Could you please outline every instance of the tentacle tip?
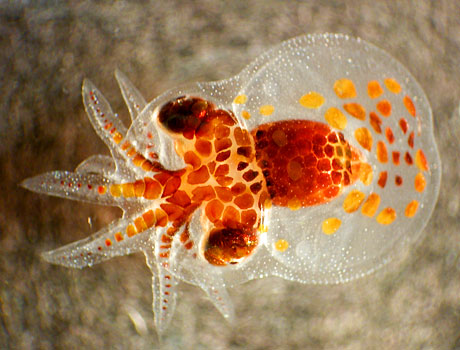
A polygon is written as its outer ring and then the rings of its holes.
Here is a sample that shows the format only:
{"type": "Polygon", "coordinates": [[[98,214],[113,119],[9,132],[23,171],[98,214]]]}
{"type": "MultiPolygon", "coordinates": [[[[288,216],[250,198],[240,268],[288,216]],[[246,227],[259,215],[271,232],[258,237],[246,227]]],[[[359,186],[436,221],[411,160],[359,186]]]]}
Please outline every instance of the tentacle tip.
{"type": "Polygon", "coordinates": [[[45,251],[40,253],[40,257],[45,261],[52,264],[56,264],[55,259],[53,257],[52,252],[54,251],[45,251]]]}
{"type": "Polygon", "coordinates": [[[85,93],[95,89],[95,85],[87,78],[84,78],[82,84],[82,92],[85,93]]]}
{"type": "Polygon", "coordinates": [[[27,190],[35,192],[41,192],[43,184],[37,179],[42,176],[39,175],[38,176],[26,178],[17,185],[27,190]]]}

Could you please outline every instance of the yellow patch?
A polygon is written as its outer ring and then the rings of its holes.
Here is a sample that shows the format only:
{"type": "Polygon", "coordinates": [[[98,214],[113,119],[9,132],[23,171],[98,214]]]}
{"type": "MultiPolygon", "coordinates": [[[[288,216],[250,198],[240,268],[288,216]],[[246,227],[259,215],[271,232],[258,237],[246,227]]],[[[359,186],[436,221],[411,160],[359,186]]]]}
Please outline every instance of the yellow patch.
{"type": "Polygon", "coordinates": [[[323,233],[329,235],[333,234],[340,228],[341,224],[341,220],[337,218],[333,217],[332,217],[323,221],[322,225],[322,229],[323,233]]]}
{"type": "Polygon", "coordinates": [[[308,93],[304,95],[299,99],[299,103],[304,107],[306,108],[313,109],[318,108],[324,104],[325,100],[325,99],[322,95],[318,93],[313,91],[308,93]]]}

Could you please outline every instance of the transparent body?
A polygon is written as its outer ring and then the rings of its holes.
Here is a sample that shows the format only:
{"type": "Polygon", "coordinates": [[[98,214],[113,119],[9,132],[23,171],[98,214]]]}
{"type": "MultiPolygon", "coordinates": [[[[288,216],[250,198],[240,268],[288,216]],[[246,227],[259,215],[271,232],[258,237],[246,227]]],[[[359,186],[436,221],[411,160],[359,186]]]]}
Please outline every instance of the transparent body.
{"type": "MultiPolygon", "coordinates": [[[[159,333],[166,328],[174,312],[175,298],[174,286],[181,280],[201,287],[225,318],[233,318],[233,307],[225,289],[253,279],[275,276],[303,283],[325,284],[346,282],[371,273],[385,264],[419,237],[435,206],[440,184],[440,161],[432,129],[432,114],[427,98],[411,74],[398,62],[381,50],[363,41],[342,35],[325,34],[303,36],[286,41],[260,56],[235,77],[217,82],[198,83],[168,91],[148,104],[122,73],[116,75],[133,121],[128,130],[124,127],[100,92],[87,80],[83,86],[83,99],[89,118],[97,133],[110,149],[112,157],[94,156],[86,160],[73,172],[53,171],[24,181],[23,186],[34,191],[66,198],[121,207],[124,212],[123,217],[90,237],[42,255],[49,262],[71,267],[84,268],[116,256],[142,251],[152,272],[155,321],[159,333]],[[236,118],[233,127],[248,131],[252,138],[249,144],[256,154],[250,166],[259,173],[262,190],[268,193],[267,178],[257,157],[257,130],[270,123],[293,121],[310,121],[323,124],[337,135],[342,135],[354,156],[350,183],[340,184],[336,194],[313,205],[302,203],[292,191],[289,204],[276,205],[276,195],[266,201],[254,200],[256,247],[235,263],[218,266],[209,262],[203,254],[214,223],[206,209],[210,200],[201,201],[180,222],[172,218],[177,213],[164,212],[166,179],[155,196],[150,180],[166,169],[182,179],[176,190],[182,190],[193,201],[194,182],[187,183],[183,174],[195,170],[184,154],[196,146],[196,138],[186,139],[165,129],[157,120],[160,108],[180,96],[197,96],[236,118]]],[[[229,177],[238,178],[238,163],[228,158],[229,177]]],[[[297,175],[285,180],[286,187],[306,175],[302,166],[297,175]]],[[[199,160],[209,165],[219,153],[215,150],[199,160]]],[[[330,161],[340,156],[336,144],[331,144],[333,151],[330,161]]],[[[215,175],[201,183],[216,187],[215,175]]],[[[271,134],[283,153],[285,144],[271,134]]],[[[321,170],[332,177],[333,166],[321,170]]],[[[292,159],[284,165],[293,169],[292,159]]]]}

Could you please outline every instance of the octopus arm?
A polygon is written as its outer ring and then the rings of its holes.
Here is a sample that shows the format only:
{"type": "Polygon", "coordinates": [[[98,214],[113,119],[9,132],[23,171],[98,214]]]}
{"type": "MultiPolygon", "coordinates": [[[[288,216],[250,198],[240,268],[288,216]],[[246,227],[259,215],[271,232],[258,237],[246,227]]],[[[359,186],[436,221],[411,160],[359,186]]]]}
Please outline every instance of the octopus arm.
{"type": "Polygon", "coordinates": [[[91,173],[100,174],[109,177],[115,172],[115,164],[113,158],[109,156],[99,155],[95,155],[89,157],[79,164],[75,170],[76,173],[91,173]]]}
{"type": "Polygon", "coordinates": [[[126,177],[133,177],[142,173],[140,168],[127,166],[127,163],[130,163],[130,155],[127,153],[133,151],[132,145],[126,143],[125,138],[127,130],[120,119],[114,114],[108,102],[99,90],[89,80],[85,79],[83,83],[82,91],[83,101],[88,117],[96,132],[109,149],[116,165],[117,172],[126,177]]]}
{"type": "Polygon", "coordinates": [[[168,265],[162,264],[161,259],[155,252],[154,243],[152,243],[143,250],[146,258],[146,262],[150,269],[152,274],[153,309],[155,326],[158,334],[162,334],[167,329],[175,310],[176,302],[176,293],[177,279],[164,267],[168,265]]]}
{"type": "Polygon", "coordinates": [[[20,185],[29,190],[40,193],[67,199],[82,201],[102,205],[106,205],[124,207],[129,207],[130,202],[140,200],[137,198],[133,198],[117,197],[113,196],[110,190],[110,184],[113,182],[100,174],[88,173],[76,173],[64,171],[52,171],[24,180],[20,185]]]}
{"type": "Polygon", "coordinates": [[[131,121],[134,121],[146,106],[146,101],[140,93],[123,73],[117,69],[115,72],[115,76],[119,85],[122,95],[127,106],[131,117],[131,121]]]}
{"type": "Polygon", "coordinates": [[[130,144],[135,145],[139,152],[146,158],[152,161],[156,161],[162,164],[167,169],[172,170],[176,170],[184,168],[185,164],[182,158],[176,152],[174,141],[160,126],[155,115],[155,111],[158,107],[154,100],[147,105],[133,122],[127,134],[126,139],[130,144]]]}
{"type": "Polygon", "coordinates": [[[116,221],[89,237],[64,246],[54,250],[42,253],[42,258],[51,263],[74,268],[82,268],[94,265],[117,256],[122,256],[143,250],[148,242],[148,237],[152,229],[143,232],[130,237],[126,233],[126,229],[130,222],[128,219],[121,219],[116,221]]]}

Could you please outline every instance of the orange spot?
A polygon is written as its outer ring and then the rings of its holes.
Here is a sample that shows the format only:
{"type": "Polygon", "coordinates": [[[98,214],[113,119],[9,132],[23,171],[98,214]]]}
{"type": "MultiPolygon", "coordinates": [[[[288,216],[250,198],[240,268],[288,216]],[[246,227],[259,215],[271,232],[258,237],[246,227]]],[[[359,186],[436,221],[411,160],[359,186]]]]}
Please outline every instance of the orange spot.
{"type": "Polygon", "coordinates": [[[420,149],[418,150],[417,151],[415,157],[415,163],[418,168],[422,171],[427,171],[429,168],[428,163],[425,156],[423,151],[420,149]]]}
{"type": "Polygon", "coordinates": [[[392,153],[392,157],[394,165],[399,165],[400,163],[400,153],[397,151],[393,151],[392,153]]]}
{"type": "Polygon", "coordinates": [[[354,98],[357,96],[355,87],[352,81],[348,79],[344,78],[345,79],[340,79],[335,82],[333,88],[334,91],[339,98],[344,99],[350,98],[354,98]]]}
{"type": "Polygon", "coordinates": [[[138,167],[142,165],[142,163],[146,161],[146,159],[141,155],[137,153],[133,159],[132,160],[133,164],[138,167]]]}
{"type": "Polygon", "coordinates": [[[405,154],[405,160],[408,165],[412,165],[413,164],[413,160],[411,155],[407,152],[405,154]]]}
{"type": "Polygon", "coordinates": [[[355,130],[355,137],[359,144],[365,149],[369,151],[371,150],[373,141],[372,136],[370,132],[367,128],[363,127],[362,127],[355,130]]]}
{"type": "Polygon", "coordinates": [[[240,182],[237,182],[231,189],[231,191],[234,196],[236,196],[243,193],[245,191],[246,187],[246,185],[240,182]]]}
{"type": "Polygon", "coordinates": [[[101,196],[102,195],[106,193],[106,186],[98,186],[98,192],[101,196]]]}
{"type": "Polygon", "coordinates": [[[229,172],[229,165],[227,164],[221,164],[223,165],[219,165],[215,171],[214,176],[216,177],[220,176],[224,176],[228,174],[229,172]]]}
{"type": "Polygon", "coordinates": [[[426,184],[426,180],[423,174],[424,173],[419,173],[415,176],[415,179],[414,183],[416,191],[421,192],[423,192],[425,188],[426,184]]]}
{"type": "Polygon", "coordinates": [[[405,216],[410,218],[413,217],[416,213],[418,209],[419,204],[418,201],[414,200],[413,199],[406,207],[405,212],[405,216]]]}
{"type": "Polygon", "coordinates": [[[134,236],[137,232],[134,226],[130,224],[130,225],[127,226],[126,232],[128,237],[130,237],[134,236]]]}
{"type": "Polygon", "coordinates": [[[244,110],[241,112],[241,114],[243,118],[248,120],[249,119],[251,118],[251,115],[248,111],[244,110]]]}
{"type": "Polygon", "coordinates": [[[216,161],[221,162],[225,161],[226,160],[230,157],[231,152],[229,149],[228,151],[224,151],[219,153],[216,157],[216,161]]]}
{"type": "Polygon", "coordinates": [[[214,223],[215,222],[220,219],[221,216],[223,211],[224,207],[220,200],[214,199],[208,203],[205,209],[206,216],[207,216],[210,221],[214,223]]]}
{"type": "Polygon", "coordinates": [[[113,197],[120,197],[121,195],[121,186],[117,184],[115,185],[111,185],[109,189],[110,189],[110,192],[113,197]]]}
{"type": "Polygon", "coordinates": [[[391,224],[396,218],[396,213],[394,209],[390,207],[389,207],[387,208],[386,208],[378,215],[376,219],[379,224],[386,225],[391,224]]]}
{"type": "Polygon", "coordinates": [[[345,212],[350,213],[355,212],[359,207],[363,201],[365,197],[365,194],[360,191],[356,190],[352,190],[347,196],[344,201],[343,204],[343,208],[345,212]]]}
{"type": "Polygon", "coordinates": [[[385,171],[381,171],[379,175],[378,184],[380,187],[384,188],[386,184],[388,173],[385,171]]]}
{"type": "Polygon", "coordinates": [[[144,180],[138,180],[134,183],[133,188],[134,186],[134,193],[136,197],[142,197],[144,193],[145,188],[145,184],[144,180]]]}
{"type": "Polygon", "coordinates": [[[247,146],[251,145],[251,137],[248,131],[240,128],[238,127],[237,126],[234,130],[234,134],[235,140],[238,146],[247,146]]]}
{"type": "Polygon", "coordinates": [[[381,100],[383,101],[379,101],[376,106],[377,110],[384,116],[387,117],[391,115],[391,105],[389,101],[387,100],[381,100]]]}
{"type": "Polygon", "coordinates": [[[390,144],[393,144],[395,140],[395,138],[391,129],[392,128],[387,127],[385,130],[385,132],[387,139],[390,144]]]}
{"type": "Polygon", "coordinates": [[[108,247],[112,245],[112,243],[110,239],[106,239],[105,241],[105,245],[108,247]]]}
{"type": "Polygon", "coordinates": [[[362,183],[367,186],[371,184],[373,177],[373,171],[371,166],[367,163],[362,163],[360,164],[359,173],[359,177],[362,183]]]}
{"type": "Polygon", "coordinates": [[[233,103],[238,104],[245,104],[247,101],[247,96],[243,94],[244,95],[240,95],[236,96],[233,102],[233,103]]]}
{"type": "Polygon", "coordinates": [[[216,139],[219,139],[228,137],[230,134],[230,129],[229,127],[222,124],[219,124],[215,129],[215,135],[216,139]]]}
{"type": "Polygon", "coordinates": [[[267,116],[271,115],[274,111],[274,106],[270,105],[264,105],[260,107],[259,112],[262,115],[267,116]]]}
{"type": "Polygon", "coordinates": [[[232,141],[228,138],[221,138],[223,139],[218,139],[214,141],[215,152],[217,153],[223,150],[230,148],[232,145],[232,141]]]}
{"type": "Polygon", "coordinates": [[[274,246],[275,246],[275,249],[280,252],[283,252],[287,250],[289,246],[289,243],[285,240],[283,239],[281,239],[277,241],[274,246]]]}
{"type": "Polygon", "coordinates": [[[137,217],[134,221],[135,226],[138,233],[142,232],[148,228],[142,216],[141,217],[137,217]]]}
{"type": "Polygon", "coordinates": [[[401,118],[399,122],[400,127],[404,134],[406,134],[406,133],[408,129],[408,122],[403,118],[401,118]]]}
{"type": "Polygon", "coordinates": [[[379,195],[375,193],[371,193],[363,204],[361,211],[363,215],[370,217],[374,216],[380,204],[381,199],[379,195]]]}
{"type": "Polygon", "coordinates": [[[201,139],[198,139],[195,143],[195,148],[199,154],[205,157],[207,157],[211,154],[212,150],[212,145],[209,141],[201,139]]]}
{"type": "Polygon", "coordinates": [[[169,221],[174,221],[179,218],[183,215],[183,209],[178,206],[174,204],[163,203],[160,206],[164,211],[167,215],[169,221]]]}
{"type": "MultiPolygon", "coordinates": [[[[288,165],[288,174],[289,178],[293,181],[297,181],[298,180],[302,177],[302,173],[303,167],[301,163],[295,160],[291,160],[288,165]]],[[[330,162],[327,160],[326,160],[326,161],[330,162]]]]}
{"type": "Polygon", "coordinates": [[[410,114],[414,117],[416,116],[416,110],[414,105],[410,97],[406,96],[405,96],[403,100],[405,106],[409,113],[410,114]]]}
{"type": "Polygon", "coordinates": [[[349,104],[344,104],[343,107],[349,114],[356,118],[360,120],[365,120],[366,114],[366,112],[363,106],[357,103],[347,103],[349,104]]]}
{"type": "Polygon", "coordinates": [[[155,223],[155,216],[153,210],[148,210],[150,211],[145,212],[142,216],[146,225],[148,228],[152,227],[155,223]]]}
{"type": "Polygon", "coordinates": [[[243,224],[249,227],[253,227],[256,224],[257,220],[257,214],[255,210],[251,209],[252,210],[246,210],[242,212],[241,216],[241,220],[243,224]]]}
{"type": "Polygon", "coordinates": [[[384,142],[383,141],[379,141],[377,144],[377,159],[382,163],[387,163],[388,161],[388,155],[387,148],[384,142]]]}
{"type": "Polygon", "coordinates": [[[185,191],[179,190],[175,192],[174,195],[168,198],[167,201],[173,204],[175,204],[183,208],[184,208],[188,207],[191,203],[190,197],[188,195],[185,191]]]}
{"type": "Polygon", "coordinates": [[[347,119],[346,117],[339,109],[335,107],[330,107],[325,113],[325,119],[330,126],[341,130],[345,129],[345,128],[347,124],[347,119]]]}
{"type": "Polygon", "coordinates": [[[224,187],[228,186],[233,182],[233,178],[228,176],[219,176],[221,177],[216,177],[216,181],[219,185],[224,187]]]}
{"type": "Polygon", "coordinates": [[[208,201],[215,198],[215,193],[212,187],[213,186],[201,186],[192,190],[192,200],[193,202],[197,202],[208,201]]]}
{"type": "Polygon", "coordinates": [[[120,143],[123,138],[123,136],[118,132],[117,132],[112,136],[114,137],[112,137],[115,143],[118,144],[120,143]]]}
{"type": "Polygon", "coordinates": [[[200,159],[195,153],[191,151],[187,151],[184,155],[184,162],[187,164],[191,165],[193,168],[193,169],[197,169],[201,164],[201,160],[200,159]]]}
{"type": "Polygon", "coordinates": [[[162,210],[160,209],[156,209],[155,212],[156,222],[156,226],[165,227],[168,221],[168,217],[166,213],[162,210]]]}
{"type": "Polygon", "coordinates": [[[375,98],[379,97],[383,92],[383,90],[378,81],[369,81],[367,89],[369,97],[374,99],[375,98]]]}
{"type": "Polygon", "coordinates": [[[215,190],[218,197],[218,198],[224,202],[228,202],[232,201],[233,197],[233,195],[229,187],[214,187],[214,191],[215,190]]]}
{"type": "Polygon", "coordinates": [[[414,146],[414,132],[411,132],[411,133],[408,138],[408,143],[409,147],[413,148],[414,146]]]}
{"type": "Polygon", "coordinates": [[[379,116],[374,112],[370,112],[370,123],[373,128],[375,131],[376,132],[380,134],[382,132],[381,127],[382,122],[379,116]]]}
{"type": "Polygon", "coordinates": [[[145,179],[144,177],[145,185],[145,190],[143,196],[147,199],[155,199],[159,197],[161,193],[162,189],[160,184],[155,180],[151,178],[147,177],[145,179]]]}
{"type": "Polygon", "coordinates": [[[320,94],[316,92],[310,92],[300,97],[299,102],[303,107],[311,109],[318,108],[323,105],[325,101],[324,97],[320,94]]]}
{"type": "Polygon", "coordinates": [[[179,177],[175,176],[171,176],[164,186],[164,191],[163,189],[162,197],[167,197],[175,193],[180,186],[181,184],[181,180],[179,177]]]}
{"type": "Polygon", "coordinates": [[[301,208],[301,203],[299,199],[295,197],[289,199],[287,205],[290,210],[295,211],[301,208]]]}
{"type": "Polygon", "coordinates": [[[121,185],[122,187],[122,192],[124,197],[127,198],[134,197],[134,184],[132,183],[125,183],[121,185]]]}
{"type": "Polygon", "coordinates": [[[239,196],[235,198],[234,202],[239,208],[243,209],[247,209],[253,206],[254,202],[254,197],[252,194],[246,193],[244,194],[239,196]]]}
{"type": "Polygon", "coordinates": [[[114,236],[116,241],[119,242],[123,240],[123,236],[122,236],[121,232],[117,232],[114,236]]]}
{"type": "Polygon", "coordinates": [[[273,140],[278,147],[282,147],[286,145],[288,142],[286,134],[283,130],[279,129],[278,129],[273,132],[272,137],[273,140]]]}
{"type": "Polygon", "coordinates": [[[199,168],[199,169],[188,174],[187,181],[190,184],[202,184],[206,182],[209,178],[210,176],[208,170],[206,166],[203,166],[199,168]]]}
{"type": "Polygon", "coordinates": [[[333,234],[340,228],[341,224],[341,220],[337,218],[333,217],[332,217],[323,221],[322,226],[322,230],[324,234],[328,235],[333,234]]]}
{"type": "Polygon", "coordinates": [[[391,78],[388,78],[384,80],[384,83],[388,90],[393,93],[396,94],[397,94],[401,91],[401,87],[397,81],[395,79],[391,78]]]}
{"type": "Polygon", "coordinates": [[[207,166],[210,174],[213,174],[215,170],[216,164],[213,160],[212,162],[208,163],[207,166]]]}
{"type": "Polygon", "coordinates": [[[222,218],[222,222],[223,221],[225,225],[230,226],[236,228],[237,225],[234,223],[239,223],[240,221],[240,215],[239,211],[235,208],[230,205],[225,208],[222,218]]]}

